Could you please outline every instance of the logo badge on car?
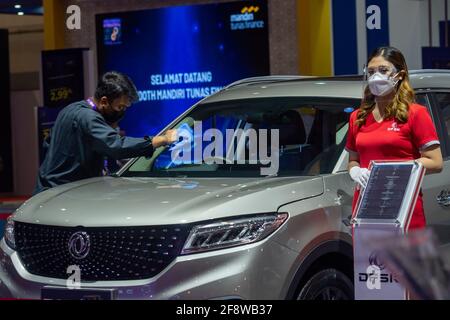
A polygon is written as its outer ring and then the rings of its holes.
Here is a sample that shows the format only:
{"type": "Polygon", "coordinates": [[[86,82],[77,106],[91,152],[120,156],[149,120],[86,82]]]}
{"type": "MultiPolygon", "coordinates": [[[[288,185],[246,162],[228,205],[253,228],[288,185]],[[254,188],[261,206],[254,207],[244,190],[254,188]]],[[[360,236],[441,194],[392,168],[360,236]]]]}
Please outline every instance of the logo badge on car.
{"type": "Polygon", "coordinates": [[[369,257],[369,264],[372,265],[379,267],[380,270],[384,270],[385,268],[384,264],[381,262],[376,251],[375,251],[371,253],[369,257]]]}
{"type": "Polygon", "coordinates": [[[73,234],[70,238],[68,244],[69,253],[76,259],[83,259],[89,254],[90,248],[90,239],[89,235],[85,232],[80,231],[73,234]]]}

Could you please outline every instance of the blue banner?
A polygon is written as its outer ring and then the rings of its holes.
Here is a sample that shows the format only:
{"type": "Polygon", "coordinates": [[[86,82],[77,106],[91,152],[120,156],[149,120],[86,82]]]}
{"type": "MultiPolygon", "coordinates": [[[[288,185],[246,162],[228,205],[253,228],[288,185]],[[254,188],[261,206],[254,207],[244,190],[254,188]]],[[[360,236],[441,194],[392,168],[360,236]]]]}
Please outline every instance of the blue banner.
{"type": "Polygon", "coordinates": [[[388,4],[388,0],[366,0],[366,20],[367,42],[367,50],[368,56],[377,48],[381,46],[389,46],[390,42],[389,33],[389,21],[388,4]]]}
{"type": "Polygon", "coordinates": [[[97,16],[97,40],[99,73],[111,70],[117,70],[130,76],[135,83],[139,93],[140,102],[130,108],[119,125],[127,135],[136,137],[155,134],[181,113],[199,100],[220,90],[228,84],[241,78],[266,75],[270,74],[268,34],[268,16],[266,0],[170,7],[158,9],[101,15],[97,16]]]}
{"type": "Polygon", "coordinates": [[[347,0],[345,3],[345,7],[341,2],[334,0],[332,3],[333,38],[334,71],[334,75],[358,74],[358,53],[357,32],[356,9],[356,0],[347,0]]]}

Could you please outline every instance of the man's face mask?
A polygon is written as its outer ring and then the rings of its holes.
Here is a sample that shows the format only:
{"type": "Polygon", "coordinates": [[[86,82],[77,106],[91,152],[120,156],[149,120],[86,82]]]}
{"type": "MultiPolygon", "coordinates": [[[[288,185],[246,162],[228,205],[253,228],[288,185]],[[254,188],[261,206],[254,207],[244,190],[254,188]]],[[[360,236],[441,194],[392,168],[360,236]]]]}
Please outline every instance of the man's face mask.
{"type": "Polygon", "coordinates": [[[114,108],[108,100],[108,105],[103,110],[102,114],[106,122],[110,124],[116,123],[120,121],[125,115],[125,109],[123,109],[119,111],[114,108]]]}
{"type": "Polygon", "coordinates": [[[392,92],[395,88],[399,80],[395,78],[398,74],[395,68],[388,68],[381,66],[383,67],[375,68],[376,69],[370,68],[367,73],[368,83],[369,88],[372,94],[379,97],[384,96],[392,92]]]}
{"type": "Polygon", "coordinates": [[[108,123],[111,124],[118,122],[125,116],[125,111],[118,111],[114,110],[110,107],[108,111],[103,114],[103,116],[108,123]]]}

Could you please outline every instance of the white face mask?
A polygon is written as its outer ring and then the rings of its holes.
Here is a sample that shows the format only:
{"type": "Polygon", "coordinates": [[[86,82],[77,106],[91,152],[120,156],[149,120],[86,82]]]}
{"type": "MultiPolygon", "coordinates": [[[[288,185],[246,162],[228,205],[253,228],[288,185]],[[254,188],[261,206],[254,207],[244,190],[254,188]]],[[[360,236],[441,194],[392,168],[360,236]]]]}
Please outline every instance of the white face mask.
{"type": "Polygon", "coordinates": [[[394,90],[396,85],[399,82],[388,75],[384,75],[379,72],[377,72],[371,76],[368,80],[368,85],[370,90],[373,95],[378,96],[384,96],[388,94],[394,90]]]}

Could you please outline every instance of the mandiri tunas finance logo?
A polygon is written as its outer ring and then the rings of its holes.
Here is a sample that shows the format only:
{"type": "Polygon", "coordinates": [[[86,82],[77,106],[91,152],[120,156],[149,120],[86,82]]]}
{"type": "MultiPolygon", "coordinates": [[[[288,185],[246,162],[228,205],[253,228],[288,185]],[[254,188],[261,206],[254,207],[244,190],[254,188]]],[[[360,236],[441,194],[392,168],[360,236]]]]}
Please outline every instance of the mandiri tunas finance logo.
{"type": "Polygon", "coordinates": [[[234,14],[230,16],[230,24],[231,30],[237,30],[256,29],[260,29],[264,28],[264,20],[259,20],[254,16],[259,12],[260,8],[257,6],[250,6],[248,7],[244,7],[239,14],[234,14]]]}

